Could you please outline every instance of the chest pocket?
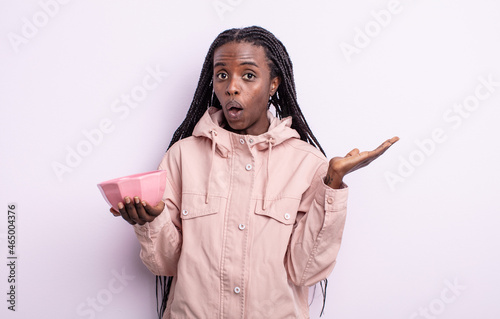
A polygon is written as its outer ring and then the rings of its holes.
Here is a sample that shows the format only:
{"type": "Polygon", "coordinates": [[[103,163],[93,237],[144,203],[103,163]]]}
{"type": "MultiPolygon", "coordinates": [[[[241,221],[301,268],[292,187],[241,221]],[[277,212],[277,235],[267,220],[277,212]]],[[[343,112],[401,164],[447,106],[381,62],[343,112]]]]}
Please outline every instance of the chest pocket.
{"type": "Polygon", "coordinates": [[[183,194],[180,215],[181,220],[188,220],[201,217],[215,214],[219,213],[221,205],[221,197],[209,197],[209,201],[207,205],[205,195],[191,194],[183,194]]]}
{"type": "Polygon", "coordinates": [[[297,210],[299,205],[299,200],[290,198],[281,198],[283,199],[276,200],[269,203],[265,210],[262,209],[262,201],[257,201],[255,212],[256,215],[265,216],[269,217],[284,225],[293,225],[295,222],[297,214],[297,210]]]}

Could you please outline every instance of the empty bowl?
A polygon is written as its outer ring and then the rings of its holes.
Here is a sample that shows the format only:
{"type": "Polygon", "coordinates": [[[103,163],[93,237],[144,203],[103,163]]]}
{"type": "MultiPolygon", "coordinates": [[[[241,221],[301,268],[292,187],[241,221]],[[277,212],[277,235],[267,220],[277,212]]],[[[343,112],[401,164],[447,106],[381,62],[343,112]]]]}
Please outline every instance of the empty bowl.
{"type": "Polygon", "coordinates": [[[108,204],[118,211],[118,203],[123,201],[124,197],[129,196],[133,201],[133,197],[137,196],[142,200],[144,200],[154,207],[157,203],[162,199],[166,185],[166,171],[158,170],[159,171],[154,171],[131,175],[113,179],[100,183],[97,185],[103,196],[108,204]]]}

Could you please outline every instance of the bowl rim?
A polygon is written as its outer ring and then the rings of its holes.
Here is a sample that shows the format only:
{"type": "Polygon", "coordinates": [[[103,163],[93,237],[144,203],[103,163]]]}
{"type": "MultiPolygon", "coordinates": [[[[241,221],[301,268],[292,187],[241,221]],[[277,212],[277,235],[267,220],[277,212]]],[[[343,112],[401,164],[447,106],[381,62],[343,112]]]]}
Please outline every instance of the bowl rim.
{"type": "Polygon", "coordinates": [[[153,170],[155,171],[151,171],[124,176],[112,179],[98,183],[98,186],[115,183],[119,181],[124,180],[132,179],[144,176],[157,175],[165,174],[167,172],[164,170],[153,170]]]}

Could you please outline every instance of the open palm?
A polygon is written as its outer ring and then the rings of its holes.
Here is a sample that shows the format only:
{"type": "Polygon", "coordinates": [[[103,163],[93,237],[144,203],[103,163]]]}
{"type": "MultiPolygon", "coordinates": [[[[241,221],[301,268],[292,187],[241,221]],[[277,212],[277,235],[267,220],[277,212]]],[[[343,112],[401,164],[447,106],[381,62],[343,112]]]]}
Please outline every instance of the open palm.
{"type": "Polygon", "coordinates": [[[348,174],[354,171],[366,166],[383,154],[389,147],[399,140],[399,137],[394,137],[387,140],[374,150],[361,152],[356,148],[352,150],[344,157],[335,157],[330,160],[327,175],[325,179],[326,184],[333,188],[341,188],[343,177],[348,174]]]}

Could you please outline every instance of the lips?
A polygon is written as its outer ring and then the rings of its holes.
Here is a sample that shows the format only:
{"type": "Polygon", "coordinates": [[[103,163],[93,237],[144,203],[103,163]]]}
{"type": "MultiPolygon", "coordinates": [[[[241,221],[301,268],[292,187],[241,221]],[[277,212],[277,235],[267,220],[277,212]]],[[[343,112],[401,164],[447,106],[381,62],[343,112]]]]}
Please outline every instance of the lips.
{"type": "Polygon", "coordinates": [[[227,115],[229,118],[229,120],[235,120],[239,118],[240,117],[243,110],[243,107],[236,101],[232,100],[227,103],[225,107],[227,111],[227,115]]]}
{"type": "Polygon", "coordinates": [[[226,108],[227,110],[236,109],[240,109],[240,110],[244,108],[239,104],[240,103],[234,100],[232,100],[227,103],[226,104],[226,108]]]}

